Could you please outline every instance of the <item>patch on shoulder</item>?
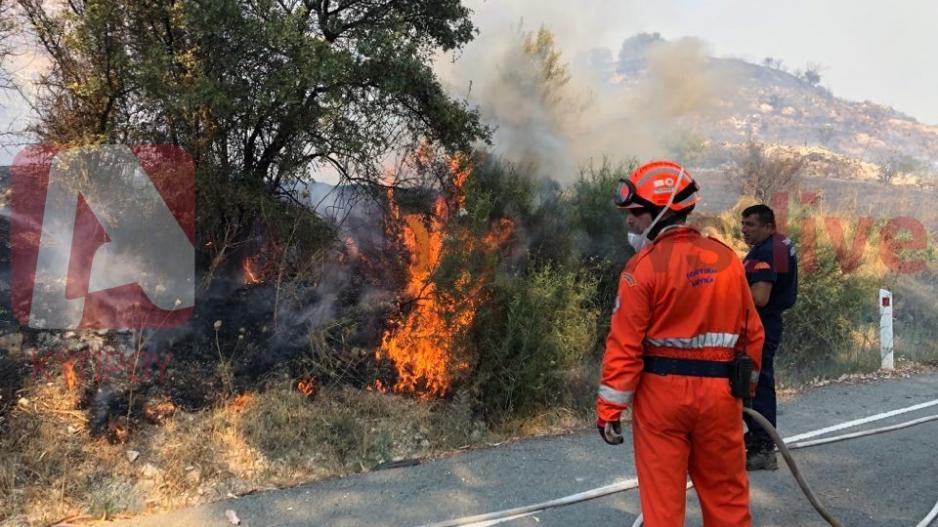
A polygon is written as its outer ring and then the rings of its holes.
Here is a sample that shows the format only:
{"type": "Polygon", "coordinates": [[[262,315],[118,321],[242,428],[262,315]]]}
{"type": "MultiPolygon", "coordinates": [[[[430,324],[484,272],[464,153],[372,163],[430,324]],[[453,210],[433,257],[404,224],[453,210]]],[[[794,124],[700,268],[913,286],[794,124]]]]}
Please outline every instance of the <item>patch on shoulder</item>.
{"type": "Polygon", "coordinates": [[[621,280],[626,283],[630,287],[634,287],[636,284],[636,280],[632,274],[628,272],[623,272],[621,276],[621,280]]]}

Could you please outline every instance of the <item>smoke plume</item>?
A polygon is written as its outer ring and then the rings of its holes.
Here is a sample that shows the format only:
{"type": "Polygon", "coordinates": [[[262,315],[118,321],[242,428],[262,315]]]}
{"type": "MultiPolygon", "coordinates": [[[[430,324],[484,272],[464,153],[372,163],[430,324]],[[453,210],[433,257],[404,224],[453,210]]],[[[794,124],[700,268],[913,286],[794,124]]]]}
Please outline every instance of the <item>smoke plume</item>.
{"type": "Polygon", "coordinates": [[[729,72],[718,70],[704,42],[689,37],[670,42],[657,35],[643,34],[624,40],[616,60],[608,48],[586,48],[579,42],[579,53],[569,54],[561,46],[572,41],[568,34],[563,39],[548,27],[532,29],[520,25],[484,32],[456,60],[438,60],[437,71],[456,96],[461,96],[479,109],[485,121],[495,129],[491,150],[507,160],[532,167],[539,175],[560,181],[571,182],[583,165],[606,158],[613,161],[637,157],[642,160],[664,156],[679,157],[681,141],[695,130],[693,123],[706,118],[728,94],[733,85],[729,72]]]}

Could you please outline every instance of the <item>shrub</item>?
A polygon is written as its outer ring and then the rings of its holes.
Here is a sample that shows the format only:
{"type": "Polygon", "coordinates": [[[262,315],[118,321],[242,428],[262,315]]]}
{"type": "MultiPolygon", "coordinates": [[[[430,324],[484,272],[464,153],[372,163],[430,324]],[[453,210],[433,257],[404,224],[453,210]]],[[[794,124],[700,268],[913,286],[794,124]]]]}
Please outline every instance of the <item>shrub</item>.
{"type": "Polygon", "coordinates": [[[572,228],[577,237],[578,267],[581,273],[593,277],[597,284],[593,301],[600,309],[594,349],[601,352],[603,340],[608,332],[611,313],[618,290],[619,274],[634,251],[628,243],[628,229],[625,213],[615,206],[612,199],[620,178],[626,178],[638,163],[633,160],[626,164],[613,166],[604,161],[599,167],[591,166],[584,170],[573,187],[568,206],[571,210],[572,228]]]}
{"type": "MultiPolygon", "coordinates": [[[[819,213],[815,210],[793,210],[787,234],[794,242],[799,256],[799,289],[797,304],[784,314],[784,334],[777,356],[778,366],[799,379],[844,372],[856,368],[864,369],[872,366],[877,356],[871,347],[875,344],[870,338],[870,331],[878,319],[876,300],[879,285],[882,281],[882,270],[875,265],[871,257],[879,252],[869,246],[857,269],[844,273],[835,250],[827,237],[802,232],[800,228],[808,223],[803,220],[819,213]]],[[[716,216],[698,215],[694,220],[706,233],[716,236],[733,247],[743,256],[748,249],[743,240],[738,226],[741,210],[755,202],[750,198],[744,198],[734,207],[716,216]]],[[[823,222],[815,218],[818,233],[823,232],[823,222]]],[[[845,224],[857,224],[844,215],[845,224]]],[[[876,239],[875,231],[869,239],[876,239]]]]}
{"type": "Polygon", "coordinates": [[[547,405],[568,404],[573,396],[563,375],[587,362],[596,336],[597,311],[593,303],[596,285],[593,279],[580,277],[573,271],[546,265],[525,276],[499,279],[491,288],[492,300],[479,310],[470,336],[471,344],[476,351],[472,383],[483,414],[490,418],[527,415],[547,405]]]}
{"type": "Polygon", "coordinates": [[[744,147],[743,151],[737,154],[734,165],[728,175],[741,194],[745,196],[752,196],[764,202],[779,192],[792,190],[798,187],[805,162],[804,157],[796,154],[787,154],[779,152],[770,153],[765,144],[760,143],[750,140],[744,147]]]}
{"type": "MultiPolygon", "coordinates": [[[[879,279],[863,269],[846,275],[842,270],[830,244],[818,242],[813,271],[799,273],[799,292],[797,304],[784,315],[785,330],[779,353],[780,364],[798,375],[848,366],[845,362],[861,366],[870,362],[861,357],[876,358],[866,337],[869,333],[862,330],[869,327],[878,319],[876,302],[879,279]]],[[[797,246],[800,238],[795,232],[792,237],[797,246]]]]}
{"type": "Polygon", "coordinates": [[[465,214],[460,217],[433,278],[439,290],[458,292],[459,277],[465,272],[474,277],[485,277],[484,299],[464,339],[460,358],[472,366],[461,375],[462,388],[471,392],[474,407],[490,420],[527,417],[547,406],[562,405],[578,407],[593,399],[595,368],[616,294],[618,273],[632,252],[627,243],[627,227],[624,214],[614,206],[612,199],[619,177],[625,177],[635,164],[614,166],[606,162],[584,169],[574,186],[565,188],[556,183],[535,178],[530,171],[490,158],[475,170],[466,187],[465,214]],[[462,241],[467,229],[475,239],[483,237],[495,220],[508,216],[514,224],[514,242],[497,254],[483,254],[462,241]]]}

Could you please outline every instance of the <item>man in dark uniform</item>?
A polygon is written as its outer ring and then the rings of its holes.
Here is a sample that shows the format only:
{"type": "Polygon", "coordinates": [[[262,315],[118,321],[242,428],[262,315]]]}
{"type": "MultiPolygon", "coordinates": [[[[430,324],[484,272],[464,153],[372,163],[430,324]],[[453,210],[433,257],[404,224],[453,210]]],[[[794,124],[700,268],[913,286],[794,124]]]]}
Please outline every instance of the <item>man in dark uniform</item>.
{"type": "MultiPolygon", "coordinates": [[[[796,250],[791,240],[776,231],[774,211],[769,207],[761,204],[746,208],[742,213],[742,231],[745,241],[752,247],[744,260],[746,274],[757,310],[765,330],[765,338],[762,355],[762,364],[755,396],[752,402],[753,407],[775,426],[776,423],[776,398],[774,372],[774,355],[781,341],[783,331],[782,312],[795,305],[798,284],[796,250]]],[[[746,437],[747,457],[747,470],[777,470],[777,461],[773,443],[766,432],[747,417],[746,422],[750,431],[746,437]]]]}

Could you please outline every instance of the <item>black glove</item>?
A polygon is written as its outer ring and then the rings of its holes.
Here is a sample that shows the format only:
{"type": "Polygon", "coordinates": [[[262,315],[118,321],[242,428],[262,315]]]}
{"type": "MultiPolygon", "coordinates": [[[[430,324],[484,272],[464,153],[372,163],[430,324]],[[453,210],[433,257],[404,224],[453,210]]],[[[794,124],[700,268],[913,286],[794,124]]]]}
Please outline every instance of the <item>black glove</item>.
{"type": "Polygon", "coordinates": [[[611,422],[601,421],[597,421],[597,428],[603,440],[610,445],[618,445],[624,442],[622,431],[621,422],[617,420],[611,422]]]}

